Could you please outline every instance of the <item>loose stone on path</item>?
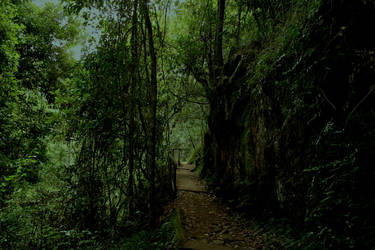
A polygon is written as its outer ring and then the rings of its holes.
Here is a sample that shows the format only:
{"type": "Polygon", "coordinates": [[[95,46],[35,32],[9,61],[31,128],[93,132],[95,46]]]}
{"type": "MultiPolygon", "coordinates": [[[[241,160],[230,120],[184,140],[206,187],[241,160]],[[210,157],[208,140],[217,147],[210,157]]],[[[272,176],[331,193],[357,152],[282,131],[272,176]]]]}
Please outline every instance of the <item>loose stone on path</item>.
{"type": "Polygon", "coordinates": [[[196,173],[192,172],[194,165],[183,164],[176,170],[177,178],[177,197],[173,205],[182,212],[183,220],[183,225],[185,229],[187,240],[182,244],[182,249],[220,250],[239,249],[262,249],[261,245],[262,241],[259,237],[245,229],[241,228],[239,224],[228,214],[228,208],[224,207],[218,202],[214,196],[207,193],[204,183],[199,180],[196,173]]]}

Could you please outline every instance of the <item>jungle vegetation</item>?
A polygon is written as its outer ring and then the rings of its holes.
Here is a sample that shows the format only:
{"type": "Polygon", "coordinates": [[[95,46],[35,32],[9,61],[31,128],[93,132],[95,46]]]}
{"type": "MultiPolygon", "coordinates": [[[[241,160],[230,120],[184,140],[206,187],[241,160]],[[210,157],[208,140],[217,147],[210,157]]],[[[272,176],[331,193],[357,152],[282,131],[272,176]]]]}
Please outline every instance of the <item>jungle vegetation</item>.
{"type": "Polygon", "coordinates": [[[37,5],[29,0],[0,0],[0,249],[174,249],[178,240],[173,218],[162,219],[163,207],[175,198],[172,167],[169,156],[181,151],[181,158],[195,163],[200,174],[219,197],[244,218],[255,218],[266,223],[277,220],[285,223],[291,249],[373,249],[375,245],[375,171],[373,162],[375,158],[375,39],[371,35],[375,21],[375,2],[371,0],[174,0],[66,0],[37,5]],[[82,47],[79,58],[72,52],[82,47]]]}

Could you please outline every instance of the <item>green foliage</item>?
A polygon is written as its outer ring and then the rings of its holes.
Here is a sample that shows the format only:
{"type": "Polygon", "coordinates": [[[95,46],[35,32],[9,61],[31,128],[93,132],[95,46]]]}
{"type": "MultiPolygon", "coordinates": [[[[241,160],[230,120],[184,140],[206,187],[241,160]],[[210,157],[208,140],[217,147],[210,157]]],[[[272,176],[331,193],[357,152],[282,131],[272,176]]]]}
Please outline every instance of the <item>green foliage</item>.
{"type": "Polygon", "coordinates": [[[39,8],[28,2],[19,2],[13,5],[8,1],[1,1],[0,6],[0,82],[0,213],[1,223],[0,244],[1,248],[33,248],[54,247],[59,241],[62,235],[60,227],[64,227],[64,215],[66,207],[62,206],[64,194],[66,187],[60,178],[65,174],[61,163],[54,160],[47,148],[47,138],[54,138],[49,134],[55,129],[56,118],[52,115],[57,111],[51,108],[53,90],[62,86],[63,79],[69,75],[70,67],[61,67],[60,72],[51,70],[71,63],[71,57],[63,48],[67,48],[75,39],[77,32],[72,29],[73,19],[65,20],[66,24],[62,25],[64,17],[61,11],[52,5],[48,5],[44,8],[39,8]]]}
{"type": "Polygon", "coordinates": [[[69,19],[63,28],[61,24],[63,16],[60,10],[51,5],[41,9],[28,2],[16,5],[2,1],[1,22],[1,67],[0,78],[2,82],[0,95],[1,145],[0,162],[1,168],[0,172],[4,179],[0,180],[2,200],[14,187],[18,187],[23,180],[33,183],[37,182],[38,168],[41,162],[45,161],[45,145],[44,138],[48,133],[50,128],[47,119],[48,115],[46,98],[51,101],[51,89],[55,89],[54,85],[68,75],[69,71],[67,67],[60,69],[60,73],[51,69],[69,63],[69,56],[56,44],[60,42],[67,46],[74,40],[77,33],[74,29],[73,20],[69,19]],[[63,70],[65,75],[60,74],[63,70]]]}
{"type": "Polygon", "coordinates": [[[153,249],[157,250],[166,249],[176,249],[175,244],[176,246],[176,240],[174,239],[176,231],[175,233],[172,222],[168,221],[163,223],[159,229],[154,231],[141,231],[134,234],[129,238],[124,239],[116,246],[110,248],[113,249],[129,249],[140,250],[153,249]]]}
{"type": "MultiPolygon", "coordinates": [[[[198,151],[201,143],[201,137],[204,130],[206,126],[204,118],[205,118],[206,107],[187,101],[181,105],[183,106],[179,113],[172,118],[170,122],[172,127],[171,130],[171,147],[181,149],[181,159],[189,161],[189,157],[192,158],[194,153],[198,151]]],[[[189,97],[192,99],[195,97],[189,97]]]]}
{"type": "Polygon", "coordinates": [[[38,248],[48,247],[52,248],[56,245],[60,244],[63,236],[62,228],[64,224],[64,194],[66,190],[66,184],[62,180],[64,169],[58,165],[54,164],[61,160],[57,158],[64,152],[66,148],[59,148],[54,144],[50,144],[47,151],[48,161],[40,166],[38,179],[38,183],[34,184],[26,184],[18,185],[9,199],[7,199],[6,206],[0,210],[1,225],[2,231],[0,235],[0,245],[5,248],[27,248],[31,246],[38,248]]]}
{"type": "MultiPolygon", "coordinates": [[[[374,206],[373,175],[374,141],[374,40],[359,31],[369,23],[374,23],[375,5],[370,1],[305,1],[295,0],[229,1],[189,0],[173,4],[173,13],[167,13],[171,1],[65,1],[67,8],[77,13],[86,7],[96,7],[91,17],[96,19],[101,36],[96,49],[87,49],[83,61],[75,62],[68,51],[79,39],[80,23],[60,7],[48,4],[42,9],[27,1],[2,0],[0,5],[0,243],[2,248],[69,248],[170,249],[185,238],[179,210],[157,231],[146,231],[144,225],[160,212],[167,193],[172,195],[166,156],[173,149],[182,149],[182,159],[192,158],[199,170],[231,204],[243,212],[266,216],[282,214],[305,229],[291,247],[310,249],[345,248],[368,248],[374,245],[374,206]],[[220,19],[219,3],[225,3],[224,21],[220,19]],[[156,47],[157,61],[150,59],[152,44],[156,47]],[[155,113],[155,80],[158,84],[156,122],[155,113]],[[156,167],[152,167],[154,146],[156,149],[156,167]],[[221,51],[225,61],[222,65],[217,61],[221,51]],[[152,24],[143,26],[148,13],[152,24]],[[154,123],[156,143],[151,139],[154,123]],[[153,70],[158,64],[157,80],[153,70]]],[[[88,8],[83,15],[87,22],[90,18],[88,8]]]]}
{"type": "Polygon", "coordinates": [[[127,120],[129,116],[127,107],[128,101],[125,96],[126,92],[129,87],[129,71],[127,70],[129,62],[123,58],[129,53],[129,49],[125,44],[119,45],[117,39],[110,34],[116,27],[114,23],[107,23],[105,27],[107,32],[103,36],[98,51],[88,56],[84,65],[80,70],[76,70],[74,82],[69,82],[70,88],[67,94],[63,93],[59,100],[64,107],[62,116],[69,121],[76,121],[72,124],[67,124],[67,137],[75,137],[77,149],[76,161],[69,168],[69,178],[71,182],[72,208],[71,223],[81,229],[89,228],[91,231],[100,226],[103,231],[125,223],[128,215],[129,200],[127,196],[128,188],[127,182],[128,178],[127,158],[129,154],[127,149],[128,143],[127,120]],[[78,105],[71,105],[69,98],[78,105]]]}
{"type": "MultiPolygon", "coordinates": [[[[21,27],[13,22],[16,14],[15,6],[6,1],[2,1],[0,4],[0,75],[0,148],[0,175],[5,176],[6,169],[10,164],[11,159],[10,159],[5,150],[7,148],[10,135],[9,127],[7,125],[9,117],[12,112],[12,107],[9,107],[12,100],[16,94],[15,89],[16,82],[14,75],[17,69],[19,55],[16,50],[16,46],[19,42],[18,33],[21,29],[21,27]]],[[[7,185],[4,180],[0,180],[1,188],[0,206],[3,201],[3,197],[4,189],[7,185]]]]}
{"type": "MultiPolygon", "coordinates": [[[[136,66],[132,60],[134,55],[132,44],[133,35],[127,31],[132,28],[131,23],[115,19],[104,10],[100,17],[99,27],[103,30],[96,50],[86,56],[81,65],[76,68],[73,79],[67,82],[67,91],[56,99],[63,105],[62,116],[73,123],[66,124],[66,136],[74,138],[74,142],[77,148],[74,163],[68,167],[72,198],[71,202],[72,210],[69,220],[72,226],[82,229],[96,230],[104,234],[118,235],[117,228],[129,230],[137,229],[140,225],[148,222],[150,215],[150,204],[152,199],[158,200],[158,204],[151,208],[159,211],[161,205],[166,198],[165,194],[170,192],[170,185],[165,184],[165,159],[168,143],[164,139],[166,126],[165,117],[169,116],[168,105],[157,113],[158,124],[156,137],[157,145],[155,176],[157,182],[155,197],[151,197],[150,192],[152,184],[151,171],[148,167],[149,161],[145,142],[149,140],[150,117],[149,62],[147,58],[148,51],[146,44],[136,43],[138,56],[143,59],[136,66]]],[[[119,14],[134,7],[132,2],[125,4],[113,3],[110,10],[119,14]]],[[[145,39],[144,34],[138,29],[136,36],[145,39]]],[[[125,20],[133,20],[128,15],[125,20]]],[[[161,96],[166,89],[161,88],[161,96]]]]}
{"type": "MultiPolygon", "coordinates": [[[[150,182],[149,170],[146,171],[146,150],[144,142],[147,138],[148,114],[148,93],[147,89],[149,64],[147,60],[137,65],[137,82],[133,82],[130,93],[130,73],[133,67],[130,59],[130,37],[126,31],[131,25],[115,20],[105,11],[100,14],[103,35],[96,51],[90,52],[82,62],[75,63],[68,51],[78,40],[79,24],[75,18],[63,12],[62,7],[48,4],[40,8],[27,1],[13,5],[6,1],[1,1],[0,40],[0,78],[1,82],[0,103],[0,159],[1,225],[0,242],[2,248],[101,248],[99,236],[106,235],[114,237],[138,228],[147,220],[150,199],[159,199],[160,207],[166,197],[160,197],[166,187],[162,179],[165,172],[162,168],[166,152],[162,146],[167,147],[170,143],[164,141],[165,118],[170,116],[169,104],[158,114],[159,124],[157,142],[159,146],[157,152],[158,168],[156,172],[158,193],[152,198],[148,193],[150,182]],[[133,171],[129,170],[129,154],[133,154],[133,171]],[[134,129],[130,129],[129,118],[134,119],[134,129]],[[131,150],[128,138],[135,138],[131,150]],[[134,180],[130,185],[130,174],[134,180]]],[[[163,250],[169,244],[164,241],[169,235],[170,227],[167,223],[154,235],[149,245],[163,250]]],[[[123,11],[126,6],[114,4],[114,11],[123,11]]],[[[139,42],[139,51],[147,56],[147,52],[139,42]]],[[[168,99],[164,87],[164,102],[168,99]]],[[[139,30],[139,37],[144,34],[139,30]]]]}
{"type": "Polygon", "coordinates": [[[51,4],[47,4],[44,8],[37,7],[31,3],[26,2],[18,6],[18,11],[17,22],[21,23],[25,28],[23,34],[23,41],[21,45],[18,49],[20,56],[19,67],[17,76],[22,86],[35,89],[38,88],[46,97],[50,103],[54,101],[55,91],[63,88],[62,80],[70,76],[73,66],[72,55],[68,52],[71,47],[75,45],[78,39],[79,25],[78,21],[71,16],[67,16],[63,11],[62,7],[51,4]]]}
{"type": "Polygon", "coordinates": [[[38,167],[40,163],[46,160],[45,155],[45,142],[43,138],[48,132],[48,127],[45,122],[46,116],[46,100],[36,92],[20,88],[16,90],[17,95],[13,96],[12,101],[8,99],[6,120],[2,124],[2,131],[3,141],[2,153],[6,157],[5,166],[2,170],[2,175],[7,177],[1,182],[2,188],[2,194],[6,194],[21,183],[22,180],[34,183],[37,181],[38,171],[38,167]],[[12,147],[7,146],[12,144],[12,147]]]}
{"type": "Polygon", "coordinates": [[[335,248],[341,246],[347,246],[354,249],[354,239],[351,233],[355,224],[357,224],[357,220],[354,211],[355,204],[351,196],[356,186],[355,180],[358,173],[359,168],[356,162],[357,149],[352,150],[349,144],[341,142],[343,140],[332,139],[328,137],[324,139],[330,144],[327,148],[340,154],[344,154],[331,161],[329,161],[325,164],[316,166],[312,169],[306,169],[305,171],[312,172],[313,179],[309,193],[311,200],[310,209],[307,210],[306,221],[314,224],[319,230],[310,237],[314,237],[314,242],[323,244],[318,247],[324,247],[335,248]],[[336,216],[341,218],[345,218],[345,221],[338,222],[331,216],[336,216]]]}
{"type": "MultiPolygon", "coordinates": [[[[19,33],[23,27],[15,22],[15,18],[17,11],[15,6],[9,1],[2,1],[0,4],[0,54],[0,79],[2,83],[1,88],[5,88],[7,84],[11,85],[12,83],[5,80],[12,80],[13,75],[16,71],[18,65],[19,55],[16,50],[16,47],[19,43],[19,33]]],[[[1,94],[6,92],[0,92],[1,94]]]]}
{"type": "Polygon", "coordinates": [[[248,11],[247,17],[231,3],[226,4],[223,53],[227,59],[222,69],[209,70],[217,37],[215,33],[217,28],[216,5],[211,1],[205,2],[187,1],[180,11],[190,14],[176,39],[180,49],[185,52],[185,58],[178,58],[190,73],[203,86],[209,101],[208,130],[204,137],[203,162],[202,174],[211,181],[216,191],[242,212],[266,216],[282,214],[306,229],[294,247],[310,249],[369,248],[373,246],[373,218],[374,194],[372,186],[374,170],[369,163],[373,157],[374,118],[373,84],[374,70],[370,66],[373,61],[374,40],[369,41],[360,28],[373,21],[374,4],[369,2],[333,1],[329,3],[322,1],[239,1],[235,3],[248,11]],[[237,16],[237,23],[244,26],[236,35],[236,27],[233,23],[237,16]],[[206,76],[213,71],[213,76],[206,76]],[[194,6],[194,10],[188,8],[194,6]]]}

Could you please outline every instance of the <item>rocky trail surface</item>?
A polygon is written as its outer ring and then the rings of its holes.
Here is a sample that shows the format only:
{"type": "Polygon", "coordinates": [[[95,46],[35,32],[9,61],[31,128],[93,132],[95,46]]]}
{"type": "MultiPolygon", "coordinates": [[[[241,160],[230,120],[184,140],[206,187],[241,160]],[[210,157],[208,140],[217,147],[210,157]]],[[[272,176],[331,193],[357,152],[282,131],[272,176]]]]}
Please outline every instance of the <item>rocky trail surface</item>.
{"type": "Polygon", "coordinates": [[[194,167],[193,165],[183,164],[177,169],[177,197],[173,205],[175,209],[180,209],[183,219],[183,224],[186,236],[186,240],[182,245],[182,249],[218,250],[235,249],[262,249],[263,235],[245,228],[241,227],[240,223],[233,218],[229,213],[230,209],[219,202],[214,195],[208,193],[203,183],[198,178],[195,172],[192,171],[194,167]]]}

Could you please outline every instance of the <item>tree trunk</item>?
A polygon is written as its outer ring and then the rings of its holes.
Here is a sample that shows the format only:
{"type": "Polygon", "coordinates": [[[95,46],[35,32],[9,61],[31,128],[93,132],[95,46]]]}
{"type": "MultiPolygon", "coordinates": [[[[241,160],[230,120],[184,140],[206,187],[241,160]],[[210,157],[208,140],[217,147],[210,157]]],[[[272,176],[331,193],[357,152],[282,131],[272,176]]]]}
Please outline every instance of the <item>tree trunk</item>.
{"type": "Polygon", "coordinates": [[[150,84],[149,88],[150,92],[150,101],[149,124],[149,129],[147,147],[147,167],[150,174],[149,176],[150,180],[150,190],[149,194],[150,196],[149,200],[150,204],[150,223],[152,227],[156,224],[155,201],[155,172],[156,164],[155,160],[156,156],[156,120],[157,98],[157,64],[156,53],[154,48],[153,33],[152,24],[149,17],[148,0],[143,0],[143,13],[145,21],[145,25],[147,30],[148,40],[148,46],[151,62],[151,67],[150,84]]]}
{"type": "Polygon", "coordinates": [[[131,42],[132,66],[131,78],[130,93],[130,110],[129,133],[129,178],[128,187],[129,205],[128,209],[129,213],[129,216],[133,216],[134,208],[133,210],[134,190],[134,144],[135,122],[135,95],[134,91],[137,83],[137,72],[139,63],[138,48],[137,44],[138,22],[138,1],[134,0],[133,12],[132,21],[132,31],[131,42]]]}
{"type": "MultiPolygon", "coordinates": [[[[218,71],[220,71],[223,65],[222,43],[223,39],[223,28],[224,24],[225,8],[225,0],[218,0],[217,19],[216,30],[215,49],[215,63],[218,71]]],[[[218,77],[217,73],[215,77],[218,77]]]]}

